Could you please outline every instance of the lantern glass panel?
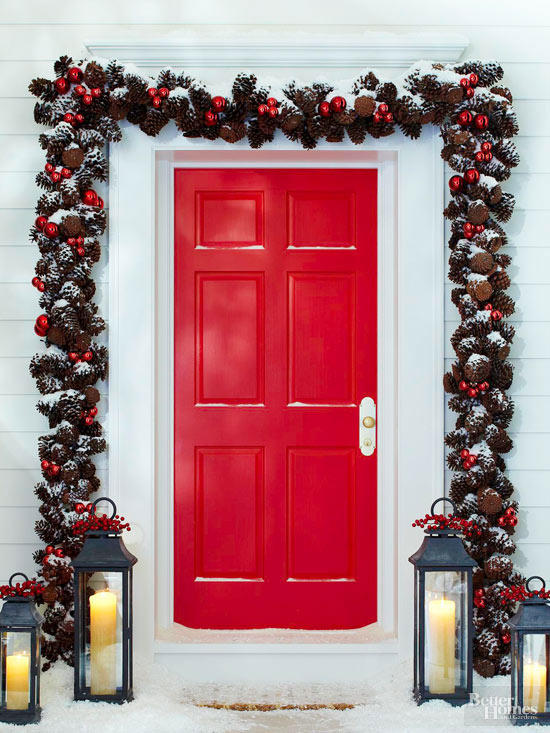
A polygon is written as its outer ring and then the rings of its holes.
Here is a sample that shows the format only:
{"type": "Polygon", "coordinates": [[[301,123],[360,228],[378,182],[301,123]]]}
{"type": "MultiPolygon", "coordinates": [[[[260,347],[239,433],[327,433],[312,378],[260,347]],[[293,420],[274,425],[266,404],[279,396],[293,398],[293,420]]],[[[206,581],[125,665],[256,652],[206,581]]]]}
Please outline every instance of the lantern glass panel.
{"type": "Polygon", "coordinates": [[[31,632],[15,631],[2,631],[1,636],[1,696],[2,708],[9,710],[27,710],[31,702],[30,696],[31,686],[31,656],[34,651],[32,647],[31,632]]]}
{"type": "Polygon", "coordinates": [[[82,652],[84,656],[85,684],[92,695],[115,695],[121,690],[123,682],[123,647],[122,643],[123,623],[123,573],[112,571],[97,571],[81,573],[81,582],[85,590],[86,601],[83,605],[85,637],[82,652]]]}
{"type": "Polygon", "coordinates": [[[550,710],[548,703],[548,656],[550,636],[543,634],[525,634],[523,638],[523,704],[525,708],[530,708],[530,712],[542,713],[550,710]]]}
{"type": "Polygon", "coordinates": [[[466,606],[467,594],[467,572],[463,571],[425,571],[425,637],[424,641],[425,659],[425,687],[430,694],[454,694],[458,688],[467,688],[467,610],[466,606]]]}

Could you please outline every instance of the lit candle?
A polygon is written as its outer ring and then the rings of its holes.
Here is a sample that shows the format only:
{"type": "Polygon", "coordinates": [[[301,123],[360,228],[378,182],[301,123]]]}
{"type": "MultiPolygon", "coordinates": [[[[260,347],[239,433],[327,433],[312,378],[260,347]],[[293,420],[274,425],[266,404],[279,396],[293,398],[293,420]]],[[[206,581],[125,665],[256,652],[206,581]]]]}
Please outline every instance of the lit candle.
{"type": "Polygon", "coordinates": [[[455,602],[447,599],[438,599],[429,602],[429,636],[430,640],[429,659],[429,692],[437,694],[447,694],[455,692],[455,602]]]}
{"type": "Polygon", "coordinates": [[[534,663],[528,663],[524,665],[524,706],[528,706],[538,712],[545,712],[546,694],[546,669],[545,665],[534,663]]]}
{"type": "Polygon", "coordinates": [[[29,669],[30,657],[23,653],[6,656],[6,705],[7,709],[18,710],[27,709],[29,702],[29,669]]]}
{"type": "Polygon", "coordinates": [[[90,671],[91,693],[101,695],[111,695],[116,693],[116,610],[117,603],[115,594],[108,590],[104,590],[96,593],[90,597],[90,671]]]}

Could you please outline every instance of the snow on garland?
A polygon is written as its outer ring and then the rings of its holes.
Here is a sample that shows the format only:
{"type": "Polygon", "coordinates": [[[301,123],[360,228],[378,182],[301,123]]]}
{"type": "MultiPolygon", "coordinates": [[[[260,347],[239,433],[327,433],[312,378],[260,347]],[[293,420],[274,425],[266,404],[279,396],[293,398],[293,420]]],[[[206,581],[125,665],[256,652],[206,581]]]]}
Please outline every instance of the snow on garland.
{"type": "Polygon", "coordinates": [[[96,288],[90,271],[101,255],[98,237],[105,231],[106,219],[102,201],[91,186],[109,175],[103,145],[121,140],[120,120],[138,125],[147,135],[156,136],[172,119],[183,135],[233,143],[246,139],[253,149],[272,141],[277,131],[310,150],[322,139],[340,143],[346,136],[355,144],[392,134],[398,129],[416,139],[426,123],[439,125],[443,142],[442,157],[455,172],[449,182],[452,198],[444,213],[451,222],[450,279],[457,285],[451,295],[462,319],[451,340],[457,359],[443,380],[451,408],[458,413],[456,428],[446,436],[449,467],[455,471],[450,489],[459,517],[474,523],[481,530],[467,541],[470,554],[480,563],[475,573],[475,668],[486,677],[510,671],[509,640],[506,624],[514,604],[502,605],[502,590],[520,581],[511,561],[517,507],[502,455],[513,447],[507,432],[514,406],[506,392],[512,382],[512,367],[507,359],[515,329],[504,319],[514,311],[514,302],[505,292],[511,283],[506,271],[511,259],[498,251],[507,241],[500,224],[510,218],[515,199],[500,188],[519,159],[511,139],[518,131],[510,91],[498,84],[504,73],[498,63],[470,61],[452,66],[420,62],[395,83],[381,81],[370,71],[346,90],[336,90],[326,82],[300,87],[294,81],[278,91],[261,86],[254,75],[238,74],[227,97],[213,93],[189,76],[164,69],[155,80],[115,61],[84,61],[76,67],[70,57],[61,57],[55,64],[55,80],[35,79],[28,88],[37,98],[35,121],[50,128],[38,138],[46,154],[46,168],[36,178],[44,192],[36,206],[37,219],[30,235],[41,251],[33,284],[39,289],[42,312],[34,328],[47,347],[33,357],[30,368],[42,395],[37,409],[49,418],[50,432],[38,439],[43,479],[36,487],[42,517],[35,528],[47,547],[35,555],[48,590],[44,650],[47,665],[59,658],[72,663],[72,580],[68,560],[78,552],[81,540],[71,532],[82,508],[99,486],[92,457],[107,448],[96,415],[100,394],[95,385],[107,374],[107,350],[95,340],[105,327],[93,300],[96,288]]]}

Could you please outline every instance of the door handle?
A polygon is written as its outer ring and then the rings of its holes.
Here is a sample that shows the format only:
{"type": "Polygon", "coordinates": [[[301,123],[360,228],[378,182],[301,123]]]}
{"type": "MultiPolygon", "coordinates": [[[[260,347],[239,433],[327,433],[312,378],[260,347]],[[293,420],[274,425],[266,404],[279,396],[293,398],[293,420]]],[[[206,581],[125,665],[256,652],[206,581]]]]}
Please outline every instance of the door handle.
{"type": "Polygon", "coordinates": [[[359,418],[359,447],[362,454],[366,456],[370,456],[374,453],[376,445],[376,405],[373,399],[369,397],[365,397],[360,401],[359,418]]]}

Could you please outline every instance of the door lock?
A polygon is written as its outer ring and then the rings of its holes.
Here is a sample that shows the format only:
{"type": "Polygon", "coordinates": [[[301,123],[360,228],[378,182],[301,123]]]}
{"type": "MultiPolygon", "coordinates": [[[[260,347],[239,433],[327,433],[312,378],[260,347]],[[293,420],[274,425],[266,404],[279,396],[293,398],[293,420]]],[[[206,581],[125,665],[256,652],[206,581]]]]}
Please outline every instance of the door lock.
{"type": "Polygon", "coordinates": [[[359,445],[361,453],[366,456],[370,456],[374,453],[376,445],[376,405],[373,399],[369,397],[366,397],[361,400],[359,414],[359,445]]]}

